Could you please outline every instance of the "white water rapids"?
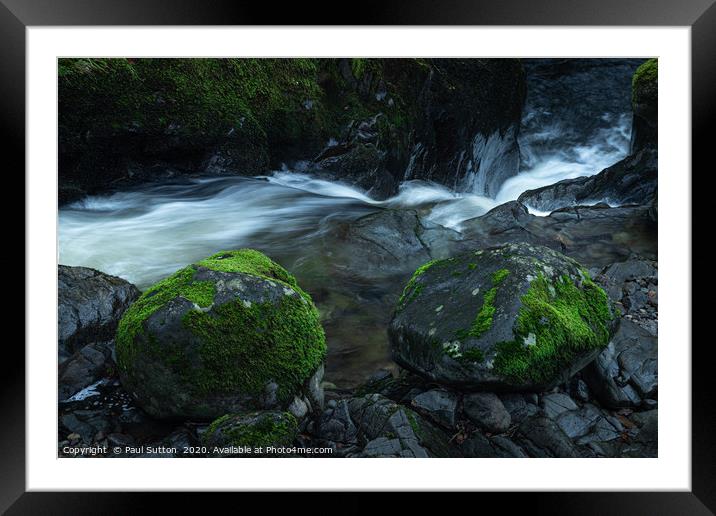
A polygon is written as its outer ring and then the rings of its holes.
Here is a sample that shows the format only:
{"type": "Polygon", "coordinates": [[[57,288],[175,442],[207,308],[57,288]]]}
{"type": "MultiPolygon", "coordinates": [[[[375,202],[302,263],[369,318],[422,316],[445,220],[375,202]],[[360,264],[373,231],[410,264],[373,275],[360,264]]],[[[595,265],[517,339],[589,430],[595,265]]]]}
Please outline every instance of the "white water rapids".
{"type": "Polygon", "coordinates": [[[106,196],[92,196],[62,208],[59,214],[59,262],[63,264],[88,266],[126,279],[143,288],[187,264],[223,249],[255,246],[269,253],[275,248],[280,256],[295,238],[309,239],[325,221],[333,219],[350,219],[384,208],[420,209],[429,220],[459,230],[461,222],[483,214],[498,205],[517,198],[524,191],[548,185],[564,179],[594,174],[611,165],[626,155],[629,143],[630,121],[623,115],[612,130],[603,130],[587,145],[567,149],[545,155],[535,151],[530,144],[530,139],[558,138],[559,128],[552,128],[542,134],[525,137],[521,142],[523,170],[503,183],[495,198],[451,191],[447,186],[421,181],[405,181],[396,196],[383,201],[372,200],[357,188],[291,171],[276,171],[271,176],[257,178],[231,177],[191,179],[173,183],[148,185],[106,196]]]}

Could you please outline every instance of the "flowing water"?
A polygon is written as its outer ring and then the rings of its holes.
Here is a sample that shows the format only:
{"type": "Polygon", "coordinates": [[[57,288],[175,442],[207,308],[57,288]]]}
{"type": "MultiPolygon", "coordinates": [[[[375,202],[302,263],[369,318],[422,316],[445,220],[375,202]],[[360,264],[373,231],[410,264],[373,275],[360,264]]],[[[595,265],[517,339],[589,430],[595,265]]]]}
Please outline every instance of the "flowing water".
{"type": "Polygon", "coordinates": [[[357,188],[289,170],[277,171],[265,177],[222,177],[179,180],[171,183],[151,184],[105,196],[92,196],[62,208],[59,213],[59,260],[61,264],[88,266],[126,279],[142,289],[189,263],[221,250],[248,247],[260,249],[295,273],[299,281],[314,297],[321,312],[328,341],[327,379],[342,387],[354,386],[377,368],[389,365],[386,330],[392,306],[402,287],[378,278],[371,282],[369,270],[361,280],[354,282],[312,274],[302,265],[302,258],[315,251],[318,241],[338,222],[348,221],[385,208],[418,209],[431,221],[459,230],[461,222],[479,215],[504,202],[515,199],[526,190],[555,183],[560,180],[597,173],[625,156],[629,147],[630,115],[605,114],[614,120],[610,127],[596,132],[584,143],[559,147],[541,145],[545,140],[558,141],[562,130],[557,124],[520,136],[522,171],[505,181],[495,198],[455,192],[444,186],[420,181],[405,181],[397,195],[384,201],[374,201],[357,188]]]}

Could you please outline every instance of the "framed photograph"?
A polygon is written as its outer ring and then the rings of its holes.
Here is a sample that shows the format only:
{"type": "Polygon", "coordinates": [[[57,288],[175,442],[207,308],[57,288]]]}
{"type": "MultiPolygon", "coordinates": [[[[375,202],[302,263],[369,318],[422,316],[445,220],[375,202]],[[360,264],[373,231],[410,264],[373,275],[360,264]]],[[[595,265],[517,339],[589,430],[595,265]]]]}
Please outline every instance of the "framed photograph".
{"type": "Polygon", "coordinates": [[[119,493],[68,498],[66,491],[529,491],[549,499],[551,513],[589,512],[710,514],[715,506],[712,399],[704,347],[692,346],[692,168],[705,162],[706,128],[714,111],[716,8],[708,1],[689,1],[676,6],[633,1],[595,8],[587,2],[551,2],[547,5],[456,1],[443,11],[425,1],[406,6],[385,2],[341,22],[314,19],[309,11],[273,13],[267,8],[152,1],[134,4],[2,0],[3,124],[16,170],[26,170],[26,347],[5,365],[2,506],[12,513],[77,512],[77,504],[96,512],[135,510],[119,493]]]}

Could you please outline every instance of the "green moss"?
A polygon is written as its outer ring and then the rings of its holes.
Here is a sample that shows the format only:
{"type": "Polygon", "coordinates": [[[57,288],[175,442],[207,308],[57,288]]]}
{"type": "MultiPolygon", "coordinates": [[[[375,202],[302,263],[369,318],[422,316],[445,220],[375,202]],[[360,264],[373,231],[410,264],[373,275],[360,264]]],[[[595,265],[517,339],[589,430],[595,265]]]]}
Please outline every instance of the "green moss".
{"type": "Polygon", "coordinates": [[[515,340],[497,344],[494,366],[496,372],[516,382],[548,383],[555,379],[560,371],[574,360],[577,355],[592,349],[600,349],[608,344],[611,321],[613,317],[606,293],[591,281],[587,272],[582,270],[583,279],[581,289],[567,276],[562,276],[552,284],[542,273],[534,280],[521,300],[522,305],[514,327],[515,340]]]}
{"type": "Polygon", "coordinates": [[[200,307],[207,307],[211,305],[216,292],[213,282],[207,281],[196,281],[194,277],[196,273],[196,267],[192,265],[178,271],[172,275],[149,288],[136,300],[124,314],[118,325],[116,336],[116,349],[119,367],[126,370],[136,351],[134,340],[138,333],[143,332],[143,323],[156,311],[169,301],[178,297],[182,297],[196,304],[200,307]]]}
{"type": "Polygon", "coordinates": [[[492,276],[492,280],[493,286],[496,286],[500,284],[510,273],[510,271],[506,269],[502,269],[495,271],[492,276]]]}
{"type": "Polygon", "coordinates": [[[418,438],[421,438],[421,432],[419,423],[418,423],[416,415],[410,410],[404,410],[405,414],[414,433],[418,438]]]}
{"type": "Polygon", "coordinates": [[[239,249],[241,250],[222,251],[196,263],[197,267],[204,267],[215,271],[232,273],[239,272],[281,282],[290,287],[310,302],[310,296],[300,288],[294,276],[261,252],[251,249],[239,249]]]}
{"type": "Polygon", "coordinates": [[[146,335],[145,351],[154,358],[170,365],[192,392],[199,394],[238,392],[260,394],[268,382],[275,381],[279,386],[278,396],[283,401],[306,381],[325,358],[326,348],[324,333],[319,321],[319,314],[309,295],[299,288],[294,277],[283,268],[258,251],[244,249],[220,252],[181,270],[151,287],[126,311],[118,326],[117,337],[117,354],[119,367],[127,373],[137,356],[137,341],[144,332],[144,322],[157,310],[176,297],[183,297],[204,308],[212,305],[216,287],[212,281],[195,281],[195,274],[202,268],[228,273],[244,273],[286,285],[299,295],[286,294],[274,303],[245,303],[239,299],[205,310],[190,310],[183,316],[182,324],[198,338],[197,356],[188,356],[179,344],[172,342],[159,343],[154,335],[146,335]]]}
{"type": "Polygon", "coordinates": [[[295,438],[298,431],[298,423],[295,417],[289,412],[284,412],[279,414],[268,412],[255,415],[255,419],[250,422],[241,422],[240,419],[247,416],[225,415],[212,422],[203,437],[203,441],[206,445],[219,432],[223,433],[222,445],[231,446],[265,447],[272,445],[290,445],[295,438]]]}
{"type": "Polygon", "coordinates": [[[324,359],[326,351],[325,338],[315,307],[302,298],[289,295],[282,298],[278,305],[270,303],[255,303],[248,306],[239,300],[216,307],[211,312],[191,311],[184,314],[183,325],[197,336],[200,343],[198,364],[184,372],[184,380],[196,393],[205,394],[221,392],[243,392],[255,395],[262,393],[267,383],[274,381],[279,385],[277,396],[280,401],[285,401],[305,383],[324,359]]]}
{"type": "Polygon", "coordinates": [[[633,104],[637,104],[651,100],[656,99],[658,87],[658,61],[655,57],[648,60],[638,67],[633,76],[632,81],[632,100],[633,104]]]}
{"type": "Polygon", "coordinates": [[[468,330],[459,333],[459,337],[463,340],[469,337],[478,338],[491,328],[495,311],[494,302],[499,286],[510,273],[508,269],[501,269],[494,272],[491,277],[493,287],[486,291],[483,296],[483,301],[481,307],[476,316],[471,326],[468,330]]]}
{"type": "Polygon", "coordinates": [[[417,283],[420,276],[441,260],[432,260],[417,268],[413,275],[405,287],[398,301],[398,310],[401,310],[419,295],[424,286],[417,283]]]}

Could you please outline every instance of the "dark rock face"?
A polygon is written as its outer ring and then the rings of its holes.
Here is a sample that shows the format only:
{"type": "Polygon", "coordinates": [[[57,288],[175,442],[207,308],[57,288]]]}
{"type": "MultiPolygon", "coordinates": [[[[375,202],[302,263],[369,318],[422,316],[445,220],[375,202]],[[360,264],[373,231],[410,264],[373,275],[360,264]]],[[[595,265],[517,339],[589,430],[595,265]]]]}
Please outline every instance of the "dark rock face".
{"type": "Polygon", "coordinates": [[[658,343],[656,337],[632,321],[623,320],[619,329],[607,348],[584,370],[584,377],[591,390],[602,404],[610,408],[629,407],[639,407],[644,399],[653,399],[657,398],[658,375],[657,365],[658,355],[658,343]]]}
{"type": "Polygon", "coordinates": [[[435,426],[411,410],[377,394],[373,394],[358,398],[354,398],[349,401],[350,415],[359,432],[360,440],[365,443],[357,456],[366,457],[424,457],[435,456],[442,457],[457,456],[457,452],[445,438],[443,433],[435,426]]]}
{"type": "Polygon", "coordinates": [[[524,192],[518,199],[519,202],[542,211],[549,211],[571,206],[602,202],[619,205],[630,204],[649,204],[655,198],[657,187],[657,153],[655,148],[647,147],[593,176],[564,180],[548,186],[524,192]]]}
{"type": "Polygon", "coordinates": [[[419,412],[424,413],[428,417],[438,424],[452,429],[455,425],[458,397],[453,393],[440,389],[433,389],[422,393],[412,399],[412,406],[419,412]]]}
{"type": "Polygon", "coordinates": [[[607,344],[614,325],[614,318],[606,294],[589,279],[578,263],[547,248],[525,244],[512,244],[474,252],[445,260],[429,262],[418,269],[404,290],[389,328],[392,355],[398,364],[437,382],[470,388],[491,388],[507,390],[537,390],[563,381],[590,362],[607,344]],[[566,308],[580,311],[582,319],[574,326],[566,325],[558,312],[566,308]]]}
{"type": "Polygon", "coordinates": [[[59,366],[59,401],[65,400],[82,389],[96,382],[106,375],[108,367],[112,362],[112,356],[114,348],[114,341],[91,344],[85,346],[71,356],[59,366]]]}
{"type": "MultiPolygon", "coordinates": [[[[369,193],[381,197],[394,193],[400,181],[411,179],[426,179],[453,187],[457,190],[495,195],[504,180],[518,172],[519,158],[517,138],[525,93],[525,80],[521,65],[514,60],[498,59],[434,59],[423,61],[424,66],[415,87],[409,93],[409,110],[413,117],[405,128],[380,115],[352,124],[340,143],[328,147],[314,160],[317,166],[369,189],[369,193]],[[400,132],[410,135],[406,139],[400,132]]],[[[389,60],[382,64],[387,75],[390,67],[399,66],[389,60]]]]}
{"type": "Polygon", "coordinates": [[[614,262],[626,260],[635,253],[654,260],[657,254],[657,226],[649,215],[649,206],[628,206],[613,208],[603,204],[591,206],[577,206],[556,210],[546,217],[530,215],[525,205],[513,200],[495,208],[483,216],[465,221],[462,225],[462,242],[458,245],[464,250],[493,246],[511,242],[525,242],[549,247],[579,261],[589,267],[602,267],[614,262]]]}
{"type": "Polygon", "coordinates": [[[289,162],[310,161],[312,167],[369,190],[374,197],[385,197],[395,192],[401,179],[424,178],[465,190],[474,189],[493,195],[503,179],[517,173],[518,157],[517,138],[525,95],[525,77],[518,59],[340,59],[62,59],[59,68],[60,123],[59,146],[60,202],[68,202],[80,196],[153,179],[200,174],[228,174],[255,175],[289,162]]]}
{"type": "Polygon", "coordinates": [[[90,343],[112,340],[117,326],[122,315],[132,302],[138,298],[140,293],[136,287],[123,279],[105,274],[90,268],[59,265],[58,270],[58,339],[60,362],[64,361],[73,353],[90,343]]]}
{"type": "Polygon", "coordinates": [[[633,78],[632,87],[633,124],[631,144],[632,153],[648,146],[656,146],[658,138],[658,59],[650,59],[640,66],[636,71],[633,78]]]}

